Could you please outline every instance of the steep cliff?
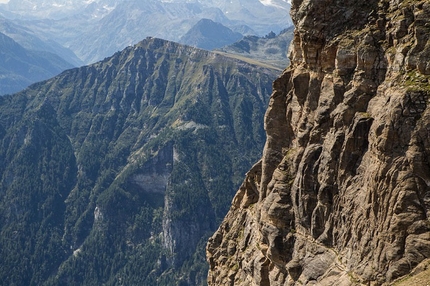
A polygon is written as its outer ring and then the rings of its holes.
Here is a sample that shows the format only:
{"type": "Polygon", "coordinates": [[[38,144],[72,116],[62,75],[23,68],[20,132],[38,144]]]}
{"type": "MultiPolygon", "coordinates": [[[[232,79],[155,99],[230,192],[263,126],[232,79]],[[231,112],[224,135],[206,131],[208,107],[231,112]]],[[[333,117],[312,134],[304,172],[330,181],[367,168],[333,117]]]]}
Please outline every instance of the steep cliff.
{"type": "Polygon", "coordinates": [[[231,208],[218,230],[210,239],[207,248],[207,255],[210,266],[208,281],[210,285],[380,285],[388,283],[413,271],[426,268],[430,259],[430,109],[428,105],[430,97],[430,1],[373,0],[367,1],[293,0],[291,14],[296,26],[290,57],[291,65],[273,85],[274,89],[265,118],[267,138],[262,159],[252,167],[232,202],[231,208]]]}

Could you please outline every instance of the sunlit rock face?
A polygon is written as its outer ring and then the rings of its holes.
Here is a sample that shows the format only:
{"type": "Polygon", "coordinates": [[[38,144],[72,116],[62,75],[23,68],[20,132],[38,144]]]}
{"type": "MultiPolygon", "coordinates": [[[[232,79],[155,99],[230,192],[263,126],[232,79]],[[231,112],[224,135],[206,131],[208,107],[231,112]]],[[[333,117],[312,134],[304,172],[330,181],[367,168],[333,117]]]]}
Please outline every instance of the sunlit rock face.
{"type": "Polygon", "coordinates": [[[429,31],[430,1],[367,1],[293,0],[291,14],[296,27],[290,55],[291,64],[273,84],[273,92],[265,120],[267,139],[262,158],[248,173],[232,204],[231,208],[218,230],[208,242],[207,257],[210,267],[208,282],[212,285],[382,285],[407,274],[430,259],[430,110],[427,106],[430,98],[430,52],[429,31]]]}

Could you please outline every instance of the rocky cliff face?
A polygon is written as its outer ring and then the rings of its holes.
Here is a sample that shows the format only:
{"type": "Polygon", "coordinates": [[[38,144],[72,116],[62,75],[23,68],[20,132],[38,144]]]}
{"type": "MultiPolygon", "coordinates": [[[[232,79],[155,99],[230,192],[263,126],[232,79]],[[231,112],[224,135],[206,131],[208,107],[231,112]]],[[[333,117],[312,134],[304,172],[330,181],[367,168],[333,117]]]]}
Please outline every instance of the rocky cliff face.
{"type": "Polygon", "coordinates": [[[427,106],[430,98],[430,22],[430,1],[372,1],[293,0],[291,14],[296,26],[290,57],[291,65],[273,85],[274,89],[265,119],[267,138],[262,159],[250,170],[234,199],[230,210],[217,232],[212,236],[207,247],[207,255],[210,266],[209,285],[383,285],[409,273],[418,266],[428,263],[430,256],[430,110],[427,106]]]}

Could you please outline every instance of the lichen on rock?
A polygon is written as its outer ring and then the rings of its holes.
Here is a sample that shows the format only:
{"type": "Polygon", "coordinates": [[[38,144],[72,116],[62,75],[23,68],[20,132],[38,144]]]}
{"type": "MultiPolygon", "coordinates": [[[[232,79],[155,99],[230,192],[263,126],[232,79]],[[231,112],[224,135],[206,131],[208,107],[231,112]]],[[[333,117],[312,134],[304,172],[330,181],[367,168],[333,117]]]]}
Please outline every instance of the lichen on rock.
{"type": "Polygon", "coordinates": [[[210,285],[384,285],[410,273],[420,264],[430,259],[430,110],[428,106],[430,98],[430,1],[373,0],[369,1],[293,0],[291,14],[296,27],[290,55],[291,64],[273,84],[273,92],[265,118],[267,138],[261,161],[251,169],[233,201],[233,205],[218,230],[208,242],[207,257],[210,267],[208,279],[210,285]]]}

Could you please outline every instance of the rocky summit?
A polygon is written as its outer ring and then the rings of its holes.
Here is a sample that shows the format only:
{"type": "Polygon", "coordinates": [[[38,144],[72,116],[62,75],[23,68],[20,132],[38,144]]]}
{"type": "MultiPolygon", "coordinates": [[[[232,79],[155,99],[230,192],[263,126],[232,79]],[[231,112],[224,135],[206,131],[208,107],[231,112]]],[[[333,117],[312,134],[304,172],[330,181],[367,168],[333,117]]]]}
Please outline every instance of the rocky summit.
{"type": "Polygon", "coordinates": [[[430,108],[428,108],[430,96],[430,1],[388,0],[355,1],[309,0],[292,0],[291,15],[296,26],[290,56],[291,64],[273,84],[274,88],[265,118],[266,142],[262,158],[248,172],[232,203],[230,210],[216,233],[211,237],[207,246],[207,258],[210,265],[208,285],[386,285],[427,268],[430,262],[430,108]]]}

